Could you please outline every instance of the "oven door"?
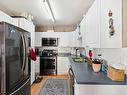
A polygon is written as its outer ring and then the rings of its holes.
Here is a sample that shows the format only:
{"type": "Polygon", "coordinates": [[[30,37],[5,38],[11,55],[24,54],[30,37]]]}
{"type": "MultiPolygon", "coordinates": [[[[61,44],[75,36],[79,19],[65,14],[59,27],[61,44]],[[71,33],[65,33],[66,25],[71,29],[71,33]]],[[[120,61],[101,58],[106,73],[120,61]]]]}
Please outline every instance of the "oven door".
{"type": "Polygon", "coordinates": [[[26,66],[26,44],[24,38],[25,38],[22,33],[20,29],[16,29],[14,26],[8,25],[8,27],[6,27],[6,31],[5,44],[5,55],[6,71],[6,91],[7,93],[11,93],[17,89],[20,84],[24,81],[24,74],[26,66]]]}
{"type": "Polygon", "coordinates": [[[40,57],[40,75],[45,75],[52,74],[56,74],[56,62],[57,58],[55,57],[40,57]]]}

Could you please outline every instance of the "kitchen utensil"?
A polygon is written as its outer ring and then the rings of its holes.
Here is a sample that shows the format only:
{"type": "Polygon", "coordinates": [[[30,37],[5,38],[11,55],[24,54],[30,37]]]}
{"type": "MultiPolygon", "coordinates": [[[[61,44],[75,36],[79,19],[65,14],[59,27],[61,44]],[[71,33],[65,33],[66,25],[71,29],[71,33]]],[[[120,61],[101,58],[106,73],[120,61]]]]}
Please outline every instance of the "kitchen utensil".
{"type": "Polygon", "coordinates": [[[92,62],[92,67],[94,72],[99,72],[101,68],[101,60],[97,59],[94,59],[93,64],[92,62]]]}

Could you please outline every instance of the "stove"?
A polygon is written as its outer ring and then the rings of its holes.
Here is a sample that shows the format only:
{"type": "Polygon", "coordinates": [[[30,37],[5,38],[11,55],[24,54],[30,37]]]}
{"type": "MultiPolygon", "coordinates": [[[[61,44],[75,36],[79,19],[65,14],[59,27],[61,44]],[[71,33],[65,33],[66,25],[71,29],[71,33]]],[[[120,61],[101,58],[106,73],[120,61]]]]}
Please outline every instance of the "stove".
{"type": "Polygon", "coordinates": [[[42,51],[40,55],[40,75],[56,75],[57,73],[57,50],[50,50],[46,49],[42,51]]]}
{"type": "Polygon", "coordinates": [[[50,50],[46,49],[42,51],[40,55],[42,57],[53,57],[57,56],[57,50],[50,50]]]}

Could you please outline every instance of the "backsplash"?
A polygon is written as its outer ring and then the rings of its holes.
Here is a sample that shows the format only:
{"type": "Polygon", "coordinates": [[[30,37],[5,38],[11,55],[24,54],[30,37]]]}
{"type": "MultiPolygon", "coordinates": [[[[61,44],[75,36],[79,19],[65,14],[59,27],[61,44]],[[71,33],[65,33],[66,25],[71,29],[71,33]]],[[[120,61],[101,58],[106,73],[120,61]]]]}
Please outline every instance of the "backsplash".
{"type": "Polygon", "coordinates": [[[59,47],[58,50],[59,53],[71,53],[71,48],[69,47],[59,47]]]}
{"type": "Polygon", "coordinates": [[[69,53],[73,55],[77,54],[76,53],[76,49],[78,48],[79,49],[78,54],[79,56],[80,54],[83,50],[85,48],[81,47],[58,47],[58,53],[69,53]]]}
{"type": "Polygon", "coordinates": [[[108,61],[108,64],[112,65],[113,64],[121,64],[125,66],[126,70],[126,75],[127,73],[127,48],[123,48],[121,49],[94,49],[94,55],[96,58],[98,54],[102,54],[102,58],[108,61]]]}

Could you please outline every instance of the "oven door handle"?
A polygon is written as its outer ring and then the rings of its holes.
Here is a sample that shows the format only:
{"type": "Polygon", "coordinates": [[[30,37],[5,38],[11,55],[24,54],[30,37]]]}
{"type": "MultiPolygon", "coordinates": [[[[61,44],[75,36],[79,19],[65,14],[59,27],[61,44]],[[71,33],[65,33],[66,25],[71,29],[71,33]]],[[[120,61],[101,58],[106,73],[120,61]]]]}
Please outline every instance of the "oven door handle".
{"type": "Polygon", "coordinates": [[[74,73],[71,67],[70,67],[68,72],[70,77],[73,79],[74,79],[75,75],[74,77],[74,73]]]}
{"type": "Polygon", "coordinates": [[[74,83],[75,85],[74,78],[75,77],[74,74],[73,69],[70,67],[68,72],[70,77],[69,81],[70,79],[70,95],[74,95],[74,83]]]}

